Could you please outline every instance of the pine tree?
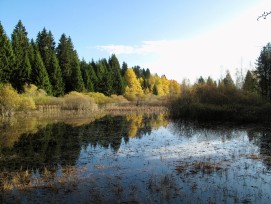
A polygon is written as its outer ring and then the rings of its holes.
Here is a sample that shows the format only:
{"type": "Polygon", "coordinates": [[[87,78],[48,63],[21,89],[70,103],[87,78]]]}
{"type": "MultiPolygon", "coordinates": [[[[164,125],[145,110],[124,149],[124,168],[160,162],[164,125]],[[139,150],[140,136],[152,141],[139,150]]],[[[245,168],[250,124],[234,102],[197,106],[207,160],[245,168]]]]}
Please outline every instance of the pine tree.
{"type": "Polygon", "coordinates": [[[109,72],[111,76],[112,80],[112,91],[114,94],[121,95],[124,93],[124,81],[121,75],[121,71],[119,62],[116,56],[113,54],[109,59],[110,72],[109,72]]]}
{"type": "Polygon", "coordinates": [[[29,41],[28,39],[26,30],[21,21],[20,19],[18,23],[15,27],[12,34],[12,46],[15,58],[15,63],[13,72],[11,78],[11,82],[14,88],[15,87],[20,93],[23,89],[23,85],[30,82],[31,64],[30,66],[29,58],[28,53],[29,55],[29,41]]]}
{"type": "Polygon", "coordinates": [[[38,49],[36,46],[34,49],[34,58],[32,66],[31,81],[34,84],[39,88],[43,89],[48,93],[46,94],[51,94],[52,92],[52,88],[47,71],[44,65],[38,49]]]}
{"type": "Polygon", "coordinates": [[[14,60],[15,60],[12,48],[11,43],[5,32],[3,27],[0,21],[0,84],[1,82],[5,83],[9,82],[11,77],[12,71],[14,64],[14,60]]]}

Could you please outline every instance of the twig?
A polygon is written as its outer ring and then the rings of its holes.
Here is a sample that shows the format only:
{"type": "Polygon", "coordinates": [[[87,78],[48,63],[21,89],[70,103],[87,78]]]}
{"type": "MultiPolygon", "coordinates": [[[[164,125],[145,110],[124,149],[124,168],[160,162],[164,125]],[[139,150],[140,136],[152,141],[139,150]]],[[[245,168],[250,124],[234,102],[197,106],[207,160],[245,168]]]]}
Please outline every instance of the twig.
{"type": "Polygon", "coordinates": [[[257,19],[258,22],[260,18],[266,19],[266,18],[270,13],[271,15],[271,11],[269,12],[264,12],[261,16],[260,15],[257,19]]]}

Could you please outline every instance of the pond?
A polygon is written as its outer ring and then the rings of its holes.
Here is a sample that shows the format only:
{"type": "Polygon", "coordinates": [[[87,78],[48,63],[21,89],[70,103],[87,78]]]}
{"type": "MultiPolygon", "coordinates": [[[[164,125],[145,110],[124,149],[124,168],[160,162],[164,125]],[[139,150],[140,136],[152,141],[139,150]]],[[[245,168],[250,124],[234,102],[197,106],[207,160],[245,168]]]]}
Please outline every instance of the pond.
{"type": "Polygon", "coordinates": [[[185,122],[178,122],[170,121],[165,113],[149,114],[130,113],[125,115],[102,115],[94,117],[60,118],[25,118],[2,122],[0,129],[0,203],[270,203],[271,197],[271,132],[269,128],[251,126],[247,127],[219,125],[215,126],[185,122]]]}

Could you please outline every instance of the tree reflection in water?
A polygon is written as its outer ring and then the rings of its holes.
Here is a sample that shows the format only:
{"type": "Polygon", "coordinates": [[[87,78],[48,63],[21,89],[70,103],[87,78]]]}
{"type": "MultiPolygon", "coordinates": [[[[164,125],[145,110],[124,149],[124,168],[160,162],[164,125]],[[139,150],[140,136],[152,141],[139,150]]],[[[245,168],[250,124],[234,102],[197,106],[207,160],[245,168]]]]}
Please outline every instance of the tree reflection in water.
{"type": "Polygon", "coordinates": [[[130,137],[140,137],[151,133],[152,127],[158,128],[160,125],[167,126],[167,121],[165,115],[161,113],[157,115],[152,115],[133,114],[126,116],[104,116],[88,123],[76,120],[73,121],[52,123],[51,121],[47,121],[47,126],[44,121],[30,120],[22,121],[12,126],[8,125],[2,128],[0,136],[2,139],[0,145],[0,152],[1,156],[0,161],[0,171],[7,171],[31,169],[43,169],[44,167],[51,169],[58,165],[64,166],[69,165],[75,165],[78,157],[82,148],[85,148],[90,145],[93,147],[100,146],[106,148],[110,148],[114,151],[118,151],[119,148],[123,139],[126,144],[128,142],[130,137]]]}

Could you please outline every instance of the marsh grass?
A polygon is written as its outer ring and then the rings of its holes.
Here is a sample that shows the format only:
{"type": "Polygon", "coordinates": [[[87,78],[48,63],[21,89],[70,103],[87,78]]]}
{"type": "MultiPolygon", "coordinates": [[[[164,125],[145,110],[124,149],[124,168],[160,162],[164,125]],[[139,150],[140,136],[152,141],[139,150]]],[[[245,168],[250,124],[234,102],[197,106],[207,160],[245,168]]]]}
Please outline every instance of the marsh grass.
{"type": "Polygon", "coordinates": [[[1,185],[1,189],[5,192],[10,191],[14,189],[25,190],[32,188],[65,188],[65,190],[73,190],[76,186],[80,178],[79,174],[83,173],[87,169],[84,167],[79,168],[72,166],[68,166],[61,169],[61,174],[54,169],[50,170],[44,166],[44,168],[39,176],[35,175],[33,171],[28,170],[9,173],[10,172],[2,172],[0,181],[1,185]]]}
{"type": "Polygon", "coordinates": [[[194,162],[188,163],[190,162],[184,163],[185,164],[175,166],[175,170],[180,173],[195,174],[199,173],[203,173],[210,174],[223,169],[222,165],[217,164],[208,162],[198,161],[199,162],[194,162]]]}

